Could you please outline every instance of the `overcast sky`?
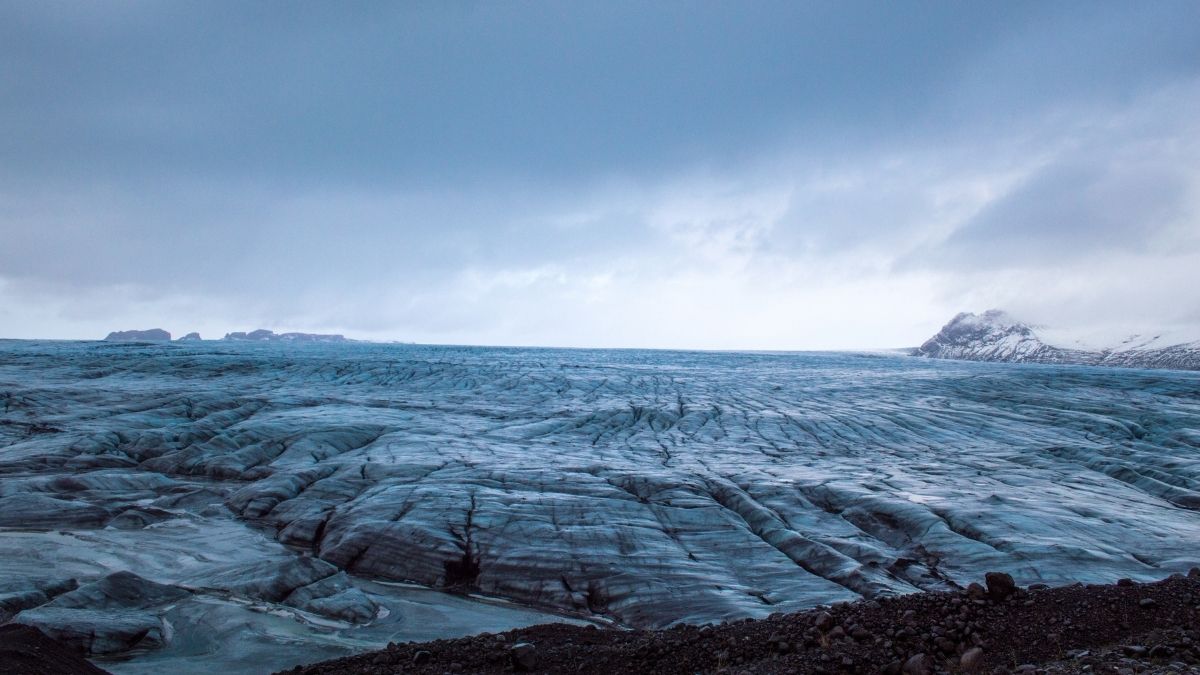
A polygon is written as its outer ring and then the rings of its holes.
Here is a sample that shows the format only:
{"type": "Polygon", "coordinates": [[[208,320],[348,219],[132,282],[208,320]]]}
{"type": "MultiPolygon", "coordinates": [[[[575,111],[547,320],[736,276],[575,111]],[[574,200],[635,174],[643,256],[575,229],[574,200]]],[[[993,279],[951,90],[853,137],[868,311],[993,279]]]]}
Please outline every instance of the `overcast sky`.
{"type": "Polygon", "coordinates": [[[446,3],[0,2],[0,337],[98,338],[115,329],[160,327],[212,337],[260,327],[434,343],[795,349],[894,347],[918,344],[958,311],[1000,307],[1032,322],[1102,329],[1200,326],[1200,2],[664,2],[446,3]]]}

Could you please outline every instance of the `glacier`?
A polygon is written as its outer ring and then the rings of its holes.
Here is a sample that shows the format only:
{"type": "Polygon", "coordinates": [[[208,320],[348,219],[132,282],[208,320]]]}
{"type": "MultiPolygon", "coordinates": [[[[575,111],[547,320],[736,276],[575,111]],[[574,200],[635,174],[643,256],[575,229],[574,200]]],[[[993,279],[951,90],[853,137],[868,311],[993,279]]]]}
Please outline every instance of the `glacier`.
{"type": "Polygon", "coordinates": [[[397,641],[447,637],[549,621],[603,622],[644,628],[754,617],[865,597],[961,587],[992,570],[1010,572],[1021,584],[1156,579],[1200,564],[1200,373],[1068,365],[987,363],[916,358],[898,353],[762,353],[529,349],[403,345],[204,341],[146,343],[0,341],[0,618],[36,625],[91,654],[116,673],[261,670],[339,656],[397,641]]]}

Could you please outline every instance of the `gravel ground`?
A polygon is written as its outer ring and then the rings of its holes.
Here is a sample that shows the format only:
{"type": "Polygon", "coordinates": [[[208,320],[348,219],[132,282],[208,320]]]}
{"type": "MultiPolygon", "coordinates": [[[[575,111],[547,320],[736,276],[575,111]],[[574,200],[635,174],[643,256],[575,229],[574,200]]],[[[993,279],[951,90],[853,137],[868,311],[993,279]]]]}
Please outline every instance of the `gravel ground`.
{"type": "Polygon", "coordinates": [[[1016,588],[1007,575],[993,574],[962,591],[917,594],[817,608],[811,611],[719,625],[680,626],[660,631],[628,631],[546,624],[507,632],[417,644],[391,644],[386,650],[285,670],[309,675],[423,673],[653,673],[657,675],[709,673],[880,673],[910,675],[965,672],[1092,673],[1200,673],[1200,568],[1147,585],[1124,580],[1112,585],[1016,588]]]}

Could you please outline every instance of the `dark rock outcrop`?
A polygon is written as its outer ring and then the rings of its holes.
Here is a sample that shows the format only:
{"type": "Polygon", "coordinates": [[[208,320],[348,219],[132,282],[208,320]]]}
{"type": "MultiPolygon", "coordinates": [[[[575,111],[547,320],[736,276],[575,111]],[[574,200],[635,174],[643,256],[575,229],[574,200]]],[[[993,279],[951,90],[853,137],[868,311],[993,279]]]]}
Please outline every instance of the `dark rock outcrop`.
{"type": "Polygon", "coordinates": [[[181,342],[185,342],[201,341],[202,339],[198,332],[190,332],[177,340],[181,342]]]}
{"type": "Polygon", "coordinates": [[[259,329],[248,332],[233,332],[226,334],[223,340],[228,341],[261,342],[311,342],[330,343],[345,342],[349,341],[341,334],[320,334],[293,332],[278,334],[266,329],[259,329]]]}
{"type": "Polygon", "coordinates": [[[144,330],[136,330],[118,331],[110,332],[103,340],[110,342],[163,342],[171,340],[171,335],[168,331],[158,328],[144,330]]]}

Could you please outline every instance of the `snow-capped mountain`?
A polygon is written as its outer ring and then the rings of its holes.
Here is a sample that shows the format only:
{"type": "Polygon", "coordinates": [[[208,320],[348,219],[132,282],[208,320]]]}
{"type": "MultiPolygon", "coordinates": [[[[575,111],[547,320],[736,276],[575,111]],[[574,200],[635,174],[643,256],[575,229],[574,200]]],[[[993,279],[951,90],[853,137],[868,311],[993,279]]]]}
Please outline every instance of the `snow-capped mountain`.
{"type": "Polygon", "coordinates": [[[992,309],[979,315],[971,313],[959,313],[934,336],[913,351],[914,355],[923,357],[983,361],[1095,365],[1120,367],[1200,370],[1200,340],[1186,340],[1166,334],[1134,335],[1124,338],[1109,346],[1094,346],[1094,342],[1068,338],[1060,333],[1022,323],[1001,310],[992,309]]]}

